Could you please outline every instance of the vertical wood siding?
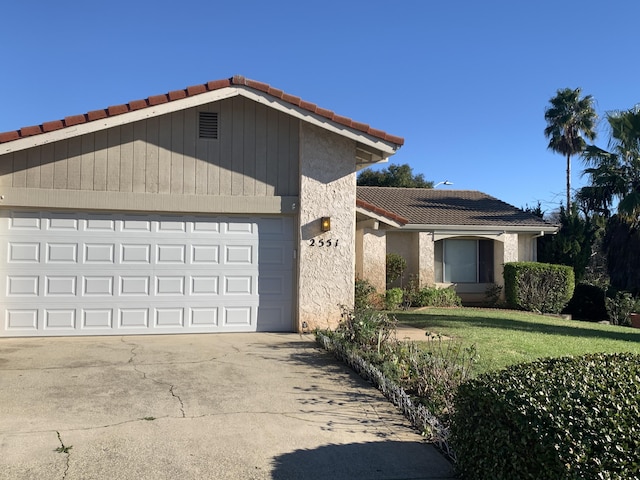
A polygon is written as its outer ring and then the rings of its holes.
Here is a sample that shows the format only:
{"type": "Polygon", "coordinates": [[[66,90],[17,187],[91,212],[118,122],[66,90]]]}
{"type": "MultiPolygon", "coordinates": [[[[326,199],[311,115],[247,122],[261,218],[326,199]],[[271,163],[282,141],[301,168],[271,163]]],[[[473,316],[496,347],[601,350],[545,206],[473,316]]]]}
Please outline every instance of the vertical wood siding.
{"type": "Polygon", "coordinates": [[[299,192],[299,120],[243,97],[236,97],[213,103],[41,146],[0,156],[0,186],[68,190],[107,191],[196,195],[283,196],[296,196],[299,192]],[[219,112],[219,138],[215,140],[198,139],[198,111],[219,112]]]}

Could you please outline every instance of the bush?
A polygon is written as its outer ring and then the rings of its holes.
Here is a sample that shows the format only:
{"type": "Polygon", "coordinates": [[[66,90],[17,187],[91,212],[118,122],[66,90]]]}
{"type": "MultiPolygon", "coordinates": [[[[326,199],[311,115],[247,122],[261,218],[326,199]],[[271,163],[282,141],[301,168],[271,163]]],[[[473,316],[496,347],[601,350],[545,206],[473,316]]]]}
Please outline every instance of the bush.
{"type": "Polygon", "coordinates": [[[386,291],[385,296],[385,308],[388,310],[394,310],[399,307],[403,300],[403,290],[400,288],[393,288],[386,291]]]}
{"type": "Polygon", "coordinates": [[[393,284],[396,280],[401,279],[404,272],[407,266],[407,262],[400,254],[391,253],[386,255],[386,279],[387,285],[393,284]]]}
{"type": "Polygon", "coordinates": [[[499,307],[503,304],[502,295],[503,286],[494,283],[488,287],[485,291],[485,302],[486,306],[491,308],[495,307],[499,307]]]}
{"type": "Polygon", "coordinates": [[[385,313],[369,309],[356,310],[352,311],[343,306],[342,309],[342,318],[338,326],[335,331],[336,335],[345,341],[350,343],[365,351],[375,351],[380,354],[381,347],[395,334],[397,322],[395,318],[391,318],[385,313]]]}
{"type": "Polygon", "coordinates": [[[640,479],[640,462],[637,455],[640,450],[640,354],[591,354],[573,358],[548,359],[510,367],[502,371],[482,375],[461,385],[458,390],[451,430],[451,441],[457,455],[459,471],[467,478],[499,480],[526,479],[640,479]]]}
{"type": "Polygon", "coordinates": [[[574,319],[590,321],[597,321],[606,320],[609,318],[605,303],[606,294],[604,290],[598,286],[585,284],[578,284],[575,289],[573,296],[563,311],[563,313],[571,314],[574,319]]]}
{"type": "Polygon", "coordinates": [[[422,307],[426,306],[439,307],[450,307],[461,306],[462,304],[461,300],[453,288],[422,287],[424,288],[414,291],[411,295],[411,305],[415,307],[422,307]]]}
{"type": "Polygon", "coordinates": [[[559,313],[567,304],[573,295],[575,280],[573,269],[567,266],[530,262],[511,262],[504,265],[505,292],[507,304],[512,308],[543,313],[559,313]]]}
{"type": "Polygon", "coordinates": [[[471,377],[471,369],[477,358],[477,354],[475,344],[465,349],[460,343],[450,339],[444,339],[438,335],[425,336],[425,344],[419,344],[415,342],[395,342],[385,354],[382,366],[382,371],[395,382],[402,386],[410,395],[417,396],[423,404],[444,423],[448,423],[449,415],[454,411],[454,399],[458,386],[471,377]]]}
{"type": "Polygon", "coordinates": [[[638,311],[637,304],[638,306],[638,301],[628,292],[617,292],[614,298],[605,298],[606,309],[611,323],[617,325],[630,326],[630,314],[638,311]]]}
{"type": "Polygon", "coordinates": [[[372,284],[368,280],[356,278],[355,283],[354,310],[359,310],[372,308],[373,302],[373,298],[376,292],[376,291],[372,284]]]}

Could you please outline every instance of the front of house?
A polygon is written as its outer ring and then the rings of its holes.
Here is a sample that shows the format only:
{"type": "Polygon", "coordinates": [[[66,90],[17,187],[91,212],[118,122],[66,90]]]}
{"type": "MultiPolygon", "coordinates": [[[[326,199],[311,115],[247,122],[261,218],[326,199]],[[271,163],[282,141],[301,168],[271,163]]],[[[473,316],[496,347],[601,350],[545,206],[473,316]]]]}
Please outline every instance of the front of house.
{"type": "Polygon", "coordinates": [[[486,194],[475,191],[366,187],[357,187],[356,271],[358,276],[371,282],[379,292],[387,288],[385,258],[388,253],[400,254],[408,263],[403,277],[392,286],[407,285],[412,278],[420,286],[453,287],[466,304],[479,304],[485,301],[486,291],[494,285],[503,286],[503,264],[515,261],[537,261],[537,237],[557,233],[557,227],[486,194]]]}
{"type": "Polygon", "coordinates": [[[238,76],[0,134],[0,336],[47,336],[266,331],[303,331],[338,323],[341,305],[352,305],[355,273],[355,233],[356,173],[359,168],[387,159],[403,144],[403,139],[341,116],[264,84],[238,76]]]}

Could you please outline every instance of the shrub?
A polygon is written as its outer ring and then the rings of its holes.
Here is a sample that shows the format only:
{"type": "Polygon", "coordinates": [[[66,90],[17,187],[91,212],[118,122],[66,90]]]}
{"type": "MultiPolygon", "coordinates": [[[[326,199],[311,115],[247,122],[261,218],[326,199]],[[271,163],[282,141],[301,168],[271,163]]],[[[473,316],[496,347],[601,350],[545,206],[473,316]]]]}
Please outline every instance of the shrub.
{"type": "Polygon", "coordinates": [[[502,297],[503,286],[495,283],[486,288],[485,295],[485,303],[487,307],[498,307],[503,304],[502,297]]]}
{"type": "Polygon", "coordinates": [[[355,283],[354,310],[368,309],[372,308],[373,300],[376,291],[372,284],[368,280],[356,278],[355,283]]]}
{"type": "Polygon", "coordinates": [[[504,265],[505,292],[507,304],[512,308],[543,313],[560,313],[572,297],[575,286],[575,279],[572,267],[532,262],[511,262],[504,265]]]}
{"type": "Polygon", "coordinates": [[[457,455],[459,471],[467,478],[499,480],[524,479],[640,479],[640,463],[638,459],[640,448],[640,354],[591,354],[573,358],[569,357],[541,360],[532,363],[516,365],[501,371],[482,375],[461,385],[458,390],[451,430],[451,441],[457,455]]]}
{"type": "Polygon", "coordinates": [[[387,285],[391,285],[397,280],[401,278],[407,266],[407,262],[400,254],[391,253],[386,255],[386,279],[387,285]]]}
{"type": "Polygon", "coordinates": [[[477,358],[475,345],[464,349],[460,343],[450,339],[445,339],[438,335],[427,335],[424,344],[413,342],[395,342],[385,354],[382,370],[387,376],[400,385],[410,394],[418,397],[423,405],[436,415],[446,424],[449,416],[454,411],[454,400],[456,391],[459,385],[471,377],[471,369],[477,358]]]}
{"type": "Polygon", "coordinates": [[[385,313],[369,309],[355,310],[351,311],[342,305],[342,318],[335,332],[341,339],[352,344],[365,351],[375,351],[380,354],[381,347],[395,334],[397,322],[395,318],[391,318],[385,313]]]}
{"type": "Polygon", "coordinates": [[[586,284],[577,284],[573,296],[563,311],[563,313],[571,314],[574,319],[593,321],[607,320],[609,318],[605,303],[605,299],[606,295],[604,290],[598,286],[586,284]]]}
{"type": "Polygon", "coordinates": [[[606,309],[611,323],[617,325],[630,326],[630,313],[636,312],[638,309],[636,308],[638,303],[631,293],[627,292],[617,292],[614,298],[605,298],[606,309]]]}
{"type": "Polygon", "coordinates": [[[416,291],[411,296],[411,305],[417,307],[429,306],[436,307],[453,307],[462,305],[461,299],[453,288],[424,287],[416,291]]]}
{"type": "Polygon", "coordinates": [[[400,288],[393,288],[386,291],[385,296],[385,308],[388,310],[393,310],[399,307],[403,300],[403,290],[400,288]]]}

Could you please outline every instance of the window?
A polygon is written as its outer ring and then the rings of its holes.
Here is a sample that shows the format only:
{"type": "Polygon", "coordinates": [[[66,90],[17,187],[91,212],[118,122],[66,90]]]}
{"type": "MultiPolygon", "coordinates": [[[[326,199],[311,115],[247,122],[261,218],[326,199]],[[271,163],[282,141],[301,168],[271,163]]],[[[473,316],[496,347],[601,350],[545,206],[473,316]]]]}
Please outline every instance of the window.
{"type": "Polygon", "coordinates": [[[447,239],[435,242],[435,277],[437,282],[450,283],[494,283],[494,263],[493,240],[463,239],[447,239]]]}

